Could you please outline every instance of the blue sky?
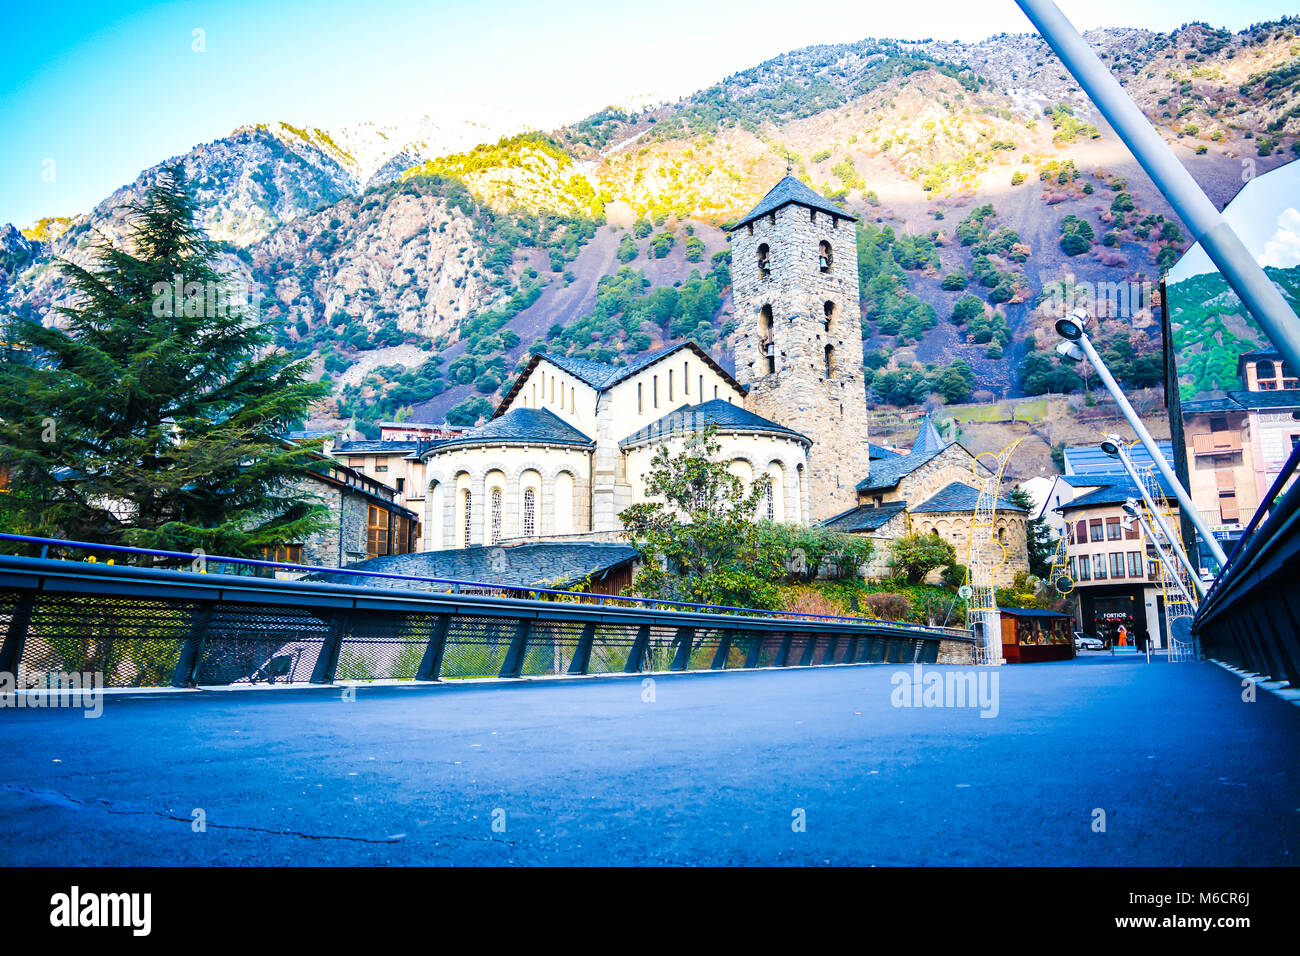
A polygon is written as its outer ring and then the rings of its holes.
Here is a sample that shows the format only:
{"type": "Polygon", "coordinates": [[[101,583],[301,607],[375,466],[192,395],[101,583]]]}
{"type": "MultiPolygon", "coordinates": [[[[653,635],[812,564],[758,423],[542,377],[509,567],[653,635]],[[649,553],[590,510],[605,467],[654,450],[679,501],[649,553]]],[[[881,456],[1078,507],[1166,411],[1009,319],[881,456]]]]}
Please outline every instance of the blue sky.
{"type": "MultiPolygon", "coordinates": [[[[771,56],[812,43],[852,42],[868,36],[975,40],[1001,32],[1026,32],[1031,26],[1013,2],[946,0],[890,5],[843,0],[796,4],[790,0],[658,0],[630,3],[584,0],[444,2],[252,2],[94,3],[54,0],[20,5],[10,0],[0,36],[0,221],[26,226],[41,216],[82,213],[148,166],[249,123],[279,120],[323,127],[425,112],[438,100],[507,104],[531,124],[545,128],[576,120],[608,104],[644,94],[682,95],[771,56]],[[196,29],[202,31],[204,52],[194,51],[196,29]]],[[[1167,30],[1192,19],[1236,29],[1294,12],[1295,2],[1065,0],[1061,5],[1077,26],[1125,25],[1167,30]]]]}

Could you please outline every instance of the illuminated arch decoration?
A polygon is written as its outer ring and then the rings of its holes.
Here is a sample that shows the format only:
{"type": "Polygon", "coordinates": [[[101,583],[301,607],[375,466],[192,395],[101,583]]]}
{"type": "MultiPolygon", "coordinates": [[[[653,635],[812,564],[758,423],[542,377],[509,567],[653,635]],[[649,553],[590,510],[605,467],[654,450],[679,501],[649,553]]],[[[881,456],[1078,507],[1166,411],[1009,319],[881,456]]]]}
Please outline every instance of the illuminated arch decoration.
{"type": "Polygon", "coordinates": [[[998,495],[1006,465],[1022,439],[1017,439],[995,456],[989,451],[976,456],[971,463],[972,474],[979,483],[979,491],[969,536],[965,593],[967,602],[967,625],[976,636],[976,665],[999,665],[1003,663],[1000,618],[993,582],[993,572],[1005,564],[1008,556],[1005,543],[998,538],[996,526],[998,495]],[[980,462],[985,457],[993,458],[996,467],[980,462]]]}

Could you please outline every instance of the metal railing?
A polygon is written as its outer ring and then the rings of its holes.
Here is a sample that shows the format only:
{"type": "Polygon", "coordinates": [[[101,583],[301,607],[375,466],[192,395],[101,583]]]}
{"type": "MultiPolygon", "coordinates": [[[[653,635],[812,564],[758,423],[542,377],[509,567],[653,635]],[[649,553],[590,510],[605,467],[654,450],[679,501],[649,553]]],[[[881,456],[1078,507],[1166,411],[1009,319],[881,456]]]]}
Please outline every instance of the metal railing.
{"type": "Polygon", "coordinates": [[[215,573],[227,573],[221,565],[283,570],[315,576],[328,575],[362,578],[376,578],[446,586],[454,593],[517,593],[527,597],[531,596],[589,601],[602,605],[609,602],[626,606],[759,616],[788,620],[836,621],[881,624],[928,633],[947,633],[957,637],[969,636],[970,630],[939,625],[927,625],[854,616],[817,614],[735,606],[685,602],[620,595],[610,595],[574,590],[395,573],[356,568],[319,566],[306,564],[135,547],[0,533],[0,541],[22,543],[47,549],[53,547],[116,553],[138,557],[175,559],[190,564],[199,559],[218,568],[215,573]]]}
{"type": "Polygon", "coordinates": [[[1300,688],[1300,546],[1300,481],[1282,491],[1300,466],[1300,446],[1296,447],[1252,518],[1206,596],[1193,623],[1193,633],[1200,639],[1204,654],[1300,688]]]}
{"type": "Polygon", "coordinates": [[[128,565],[0,555],[0,672],[29,676],[32,683],[51,673],[99,672],[106,686],[128,687],[307,682],[581,675],[885,662],[904,663],[970,659],[970,633],[861,619],[808,615],[796,620],[769,613],[737,614],[724,609],[633,605],[604,596],[544,589],[545,598],[388,588],[183,571],[128,565]]]}

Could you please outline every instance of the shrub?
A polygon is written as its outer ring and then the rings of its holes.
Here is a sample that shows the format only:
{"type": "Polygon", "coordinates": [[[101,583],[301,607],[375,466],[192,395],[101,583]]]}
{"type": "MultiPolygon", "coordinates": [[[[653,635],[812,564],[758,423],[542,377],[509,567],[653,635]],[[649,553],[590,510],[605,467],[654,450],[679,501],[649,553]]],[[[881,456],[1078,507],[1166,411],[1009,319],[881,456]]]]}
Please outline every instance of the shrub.
{"type": "Polygon", "coordinates": [[[872,617],[879,619],[894,621],[906,620],[911,614],[911,601],[906,595],[890,592],[881,592],[866,595],[863,599],[872,617]]]}

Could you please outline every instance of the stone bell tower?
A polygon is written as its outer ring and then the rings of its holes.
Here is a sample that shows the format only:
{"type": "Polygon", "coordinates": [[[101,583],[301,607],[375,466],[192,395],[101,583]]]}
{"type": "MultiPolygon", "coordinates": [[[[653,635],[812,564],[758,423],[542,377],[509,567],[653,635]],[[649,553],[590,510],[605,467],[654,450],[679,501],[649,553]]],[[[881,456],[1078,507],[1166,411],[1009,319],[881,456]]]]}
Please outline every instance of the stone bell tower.
{"type": "Polygon", "coordinates": [[[867,414],[863,373],[855,219],[788,174],[731,230],[733,294],[736,320],[735,363],[737,381],[749,388],[745,406],[755,413],[802,432],[810,438],[808,488],[812,520],[827,518],[856,505],[856,484],[867,476],[869,463],[867,414]]]}

